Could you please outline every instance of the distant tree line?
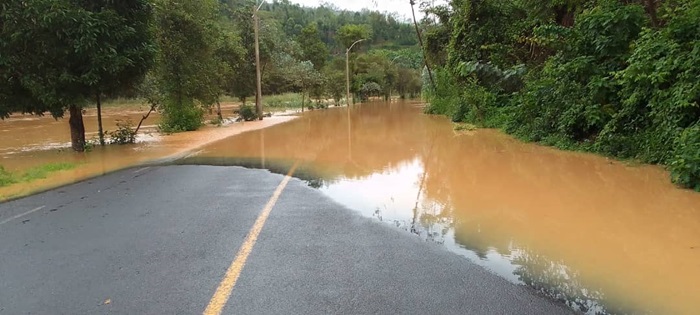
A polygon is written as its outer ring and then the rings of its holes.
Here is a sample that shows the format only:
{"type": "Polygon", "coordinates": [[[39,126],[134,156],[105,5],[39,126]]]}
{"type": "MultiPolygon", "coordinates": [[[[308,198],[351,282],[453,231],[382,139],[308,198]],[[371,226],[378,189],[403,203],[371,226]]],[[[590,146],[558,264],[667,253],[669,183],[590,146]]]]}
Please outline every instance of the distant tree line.
{"type": "MultiPolygon", "coordinates": [[[[73,150],[83,152],[86,142],[82,113],[86,107],[97,105],[99,115],[102,100],[118,97],[137,97],[145,100],[162,113],[161,130],[171,132],[194,130],[202,126],[204,111],[216,107],[221,118],[220,100],[226,94],[245,102],[255,95],[255,58],[252,14],[257,2],[252,0],[33,0],[6,2],[0,6],[0,118],[8,118],[12,113],[49,114],[58,119],[68,113],[73,150]]],[[[327,6],[307,8],[285,1],[274,1],[261,6],[260,44],[264,94],[296,92],[315,100],[334,99],[337,105],[344,96],[345,78],[345,51],[348,40],[369,39],[351,53],[352,92],[356,97],[400,95],[404,97],[417,96],[421,90],[421,53],[409,24],[388,15],[370,11],[350,12],[327,6]]]]}

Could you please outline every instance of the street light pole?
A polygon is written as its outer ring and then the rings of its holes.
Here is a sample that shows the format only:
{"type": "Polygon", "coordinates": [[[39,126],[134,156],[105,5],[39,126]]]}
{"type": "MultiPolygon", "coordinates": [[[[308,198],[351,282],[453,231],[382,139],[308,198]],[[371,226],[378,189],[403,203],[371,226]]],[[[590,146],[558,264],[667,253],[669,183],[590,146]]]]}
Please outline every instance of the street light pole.
{"type": "Polygon", "coordinates": [[[259,37],[259,21],[258,12],[264,3],[264,0],[263,0],[254,12],[253,16],[254,20],[254,27],[255,47],[256,69],[256,113],[259,120],[263,120],[262,98],[261,83],[261,73],[260,60],[259,37]]]}
{"type": "Polygon", "coordinates": [[[355,41],[346,51],[346,97],[347,105],[349,108],[352,103],[351,99],[350,98],[350,85],[349,64],[349,54],[354,45],[367,39],[362,39],[355,41]]]}

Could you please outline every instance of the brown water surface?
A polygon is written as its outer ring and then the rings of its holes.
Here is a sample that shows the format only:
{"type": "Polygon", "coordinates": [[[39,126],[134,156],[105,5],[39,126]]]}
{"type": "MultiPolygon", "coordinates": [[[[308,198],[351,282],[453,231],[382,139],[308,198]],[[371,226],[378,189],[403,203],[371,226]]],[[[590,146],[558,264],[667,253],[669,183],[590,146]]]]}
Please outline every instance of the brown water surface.
{"type": "Polygon", "coordinates": [[[197,154],[179,162],[185,164],[237,165],[266,168],[283,173],[295,160],[304,163],[297,176],[348,207],[419,236],[424,240],[439,243],[515,283],[526,284],[577,309],[590,314],[654,313],[659,314],[700,314],[700,194],[675,188],[662,168],[650,166],[632,166],[593,155],[567,152],[520,142],[493,130],[456,133],[446,118],[423,115],[418,104],[383,103],[364,105],[353,108],[311,112],[299,119],[264,129],[245,133],[210,144],[197,154]]]}
{"type": "MultiPolygon", "coordinates": [[[[67,119],[54,119],[48,116],[15,115],[8,119],[0,121],[0,166],[15,174],[21,174],[29,169],[51,163],[71,163],[77,165],[74,169],[51,173],[47,178],[0,187],[0,201],[29,194],[105,174],[113,171],[138,165],[181,157],[196,151],[198,147],[244,132],[267,127],[294,119],[288,116],[267,118],[263,121],[230,124],[223,127],[205,126],[198,131],[168,135],[161,135],[155,130],[160,118],[157,113],[153,113],[144,123],[135,145],[109,145],[105,147],[96,146],[91,152],[77,153],[70,150],[70,132],[67,119]]],[[[103,116],[104,129],[115,130],[117,120],[131,119],[136,125],[148,108],[105,108],[103,116]]],[[[87,138],[94,138],[97,134],[96,112],[88,109],[84,115],[87,138]]],[[[228,118],[233,115],[232,106],[224,106],[228,118]]]]}

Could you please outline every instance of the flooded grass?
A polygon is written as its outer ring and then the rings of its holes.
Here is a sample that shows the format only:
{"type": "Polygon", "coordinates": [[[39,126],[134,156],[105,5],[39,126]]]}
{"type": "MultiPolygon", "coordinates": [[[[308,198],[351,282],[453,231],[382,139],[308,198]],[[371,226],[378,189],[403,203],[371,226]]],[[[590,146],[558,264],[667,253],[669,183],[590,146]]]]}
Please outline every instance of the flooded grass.
{"type": "Polygon", "coordinates": [[[34,180],[47,178],[50,173],[61,171],[75,169],[78,165],[74,163],[49,163],[40,166],[31,168],[26,171],[21,177],[21,181],[26,182],[30,182],[34,180]]]}
{"type": "Polygon", "coordinates": [[[20,175],[12,173],[6,170],[0,165],[0,187],[8,186],[13,184],[22,183],[22,182],[27,183],[40,179],[46,179],[51,173],[74,169],[78,165],[74,163],[50,163],[30,168],[20,175]]]}
{"type": "Polygon", "coordinates": [[[8,186],[17,182],[16,178],[13,175],[13,174],[8,171],[3,168],[5,167],[0,166],[0,187],[8,186]]]}

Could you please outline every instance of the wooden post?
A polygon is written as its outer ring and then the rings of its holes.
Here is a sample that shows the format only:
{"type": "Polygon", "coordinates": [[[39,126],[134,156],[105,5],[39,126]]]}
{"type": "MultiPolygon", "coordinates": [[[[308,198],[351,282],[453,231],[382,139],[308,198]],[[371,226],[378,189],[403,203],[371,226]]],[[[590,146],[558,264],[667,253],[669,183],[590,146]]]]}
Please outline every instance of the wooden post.
{"type": "Polygon", "coordinates": [[[431,68],[427,59],[427,55],[426,55],[422,39],[422,36],[419,30],[416,18],[414,8],[415,2],[414,0],[410,0],[412,11],[413,18],[415,29],[423,55],[424,63],[427,69],[432,86],[435,87],[435,84],[431,68]]]}

